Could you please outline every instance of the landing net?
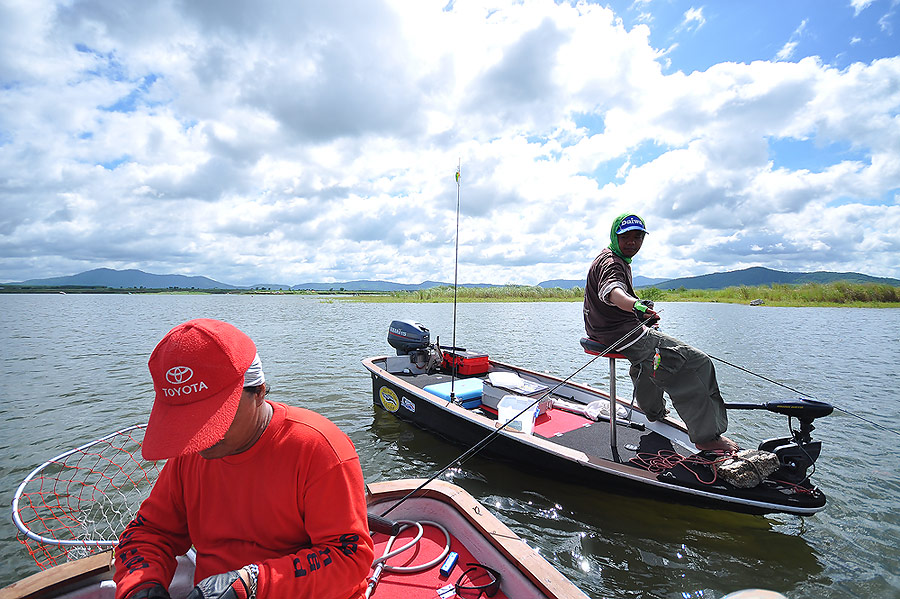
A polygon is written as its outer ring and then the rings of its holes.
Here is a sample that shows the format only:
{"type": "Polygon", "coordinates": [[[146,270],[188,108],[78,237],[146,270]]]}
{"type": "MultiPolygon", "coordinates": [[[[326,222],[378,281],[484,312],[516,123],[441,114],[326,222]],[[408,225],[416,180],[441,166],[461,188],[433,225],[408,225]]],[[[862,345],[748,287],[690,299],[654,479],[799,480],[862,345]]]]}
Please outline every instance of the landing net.
{"type": "Polygon", "coordinates": [[[136,425],[118,431],[52,458],[32,471],[18,487],[12,503],[12,516],[18,530],[17,539],[24,544],[41,570],[116,546],[119,536],[131,519],[155,482],[163,463],[144,460],[139,453],[146,425],[136,425]]]}

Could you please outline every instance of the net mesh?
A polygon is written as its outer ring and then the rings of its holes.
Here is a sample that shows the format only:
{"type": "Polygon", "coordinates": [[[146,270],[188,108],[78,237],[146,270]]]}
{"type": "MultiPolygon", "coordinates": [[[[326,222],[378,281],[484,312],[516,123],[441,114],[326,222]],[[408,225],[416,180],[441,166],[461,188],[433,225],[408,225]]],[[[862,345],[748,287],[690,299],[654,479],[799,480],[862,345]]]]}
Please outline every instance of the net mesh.
{"type": "Polygon", "coordinates": [[[145,426],[139,425],[122,430],[51,459],[33,472],[19,488],[14,499],[14,519],[19,530],[16,538],[24,544],[39,567],[44,569],[105,550],[117,543],[118,537],[130,521],[157,478],[163,462],[146,461],[139,454],[145,426]]]}

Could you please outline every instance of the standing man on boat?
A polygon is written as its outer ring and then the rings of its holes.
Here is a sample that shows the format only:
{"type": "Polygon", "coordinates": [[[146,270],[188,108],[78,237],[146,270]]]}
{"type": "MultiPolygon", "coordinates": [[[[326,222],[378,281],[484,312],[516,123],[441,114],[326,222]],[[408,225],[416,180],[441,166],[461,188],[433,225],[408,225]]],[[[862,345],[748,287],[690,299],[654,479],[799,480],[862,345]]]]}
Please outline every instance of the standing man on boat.
{"type": "Polygon", "coordinates": [[[168,599],[177,556],[196,548],[195,585],[188,599],[274,599],[279,598],[362,599],[375,551],[368,530],[365,490],[359,459],[351,440],[330,421],[311,411],[265,400],[268,389],[254,342],[228,322],[198,318],[175,327],[159,342],[148,361],[156,395],[142,446],[143,458],[150,460],[168,459],[149,496],[120,537],[115,564],[116,599],[168,599]]]}
{"type": "Polygon", "coordinates": [[[634,386],[634,397],[650,421],[660,420],[666,413],[663,391],[668,394],[675,409],[687,426],[691,440],[699,450],[734,452],[738,445],[723,435],[728,425],[726,409],[718,388],[714,366],[706,354],[651,327],[660,318],[653,308],[653,302],[637,298],[632,281],[631,261],[640,249],[647,231],[644,220],[635,214],[625,213],[615,219],[610,230],[610,245],[601,252],[592,263],[587,276],[583,311],[587,337],[608,346],[632,331],[618,346],[609,350],[625,355],[631,363],[630,373],[634,386]]]}

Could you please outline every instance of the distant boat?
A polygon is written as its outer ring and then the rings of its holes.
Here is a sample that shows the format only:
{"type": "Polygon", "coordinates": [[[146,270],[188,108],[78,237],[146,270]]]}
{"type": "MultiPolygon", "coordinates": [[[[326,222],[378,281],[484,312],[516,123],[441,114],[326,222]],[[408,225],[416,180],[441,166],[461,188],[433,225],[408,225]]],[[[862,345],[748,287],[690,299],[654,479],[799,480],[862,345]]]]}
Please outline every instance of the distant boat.
{"type": "Polygon", "coordinates": [[[748,304],[751,306],[757,306],[764,305],[764,300],[760,299],[754,299],[748,304]]]}

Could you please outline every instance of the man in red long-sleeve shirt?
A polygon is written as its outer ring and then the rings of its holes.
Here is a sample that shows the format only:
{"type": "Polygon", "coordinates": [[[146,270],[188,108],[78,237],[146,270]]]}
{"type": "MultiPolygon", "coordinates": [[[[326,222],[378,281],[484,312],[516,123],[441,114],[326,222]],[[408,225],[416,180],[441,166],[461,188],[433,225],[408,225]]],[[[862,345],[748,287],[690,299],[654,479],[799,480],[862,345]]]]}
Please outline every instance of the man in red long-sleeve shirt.
{"type": "Polygon", "coordinates": [[[362,598],[374,552],[368,529],[364,484],[358,456],[349,438],[327,419],[311,411],[265,400],[267,388],[254,342],[231,324],[202,318],[175,327],[159,343],[148,361],[156,393],[142,448],[146,460],[168,459],[150,494],[120,538],[116,553],[116,599],[169,599],[167,588],[174,574],[176,559],[192,546],[196,549],[195,587],[188,599],[362,598]]]}

